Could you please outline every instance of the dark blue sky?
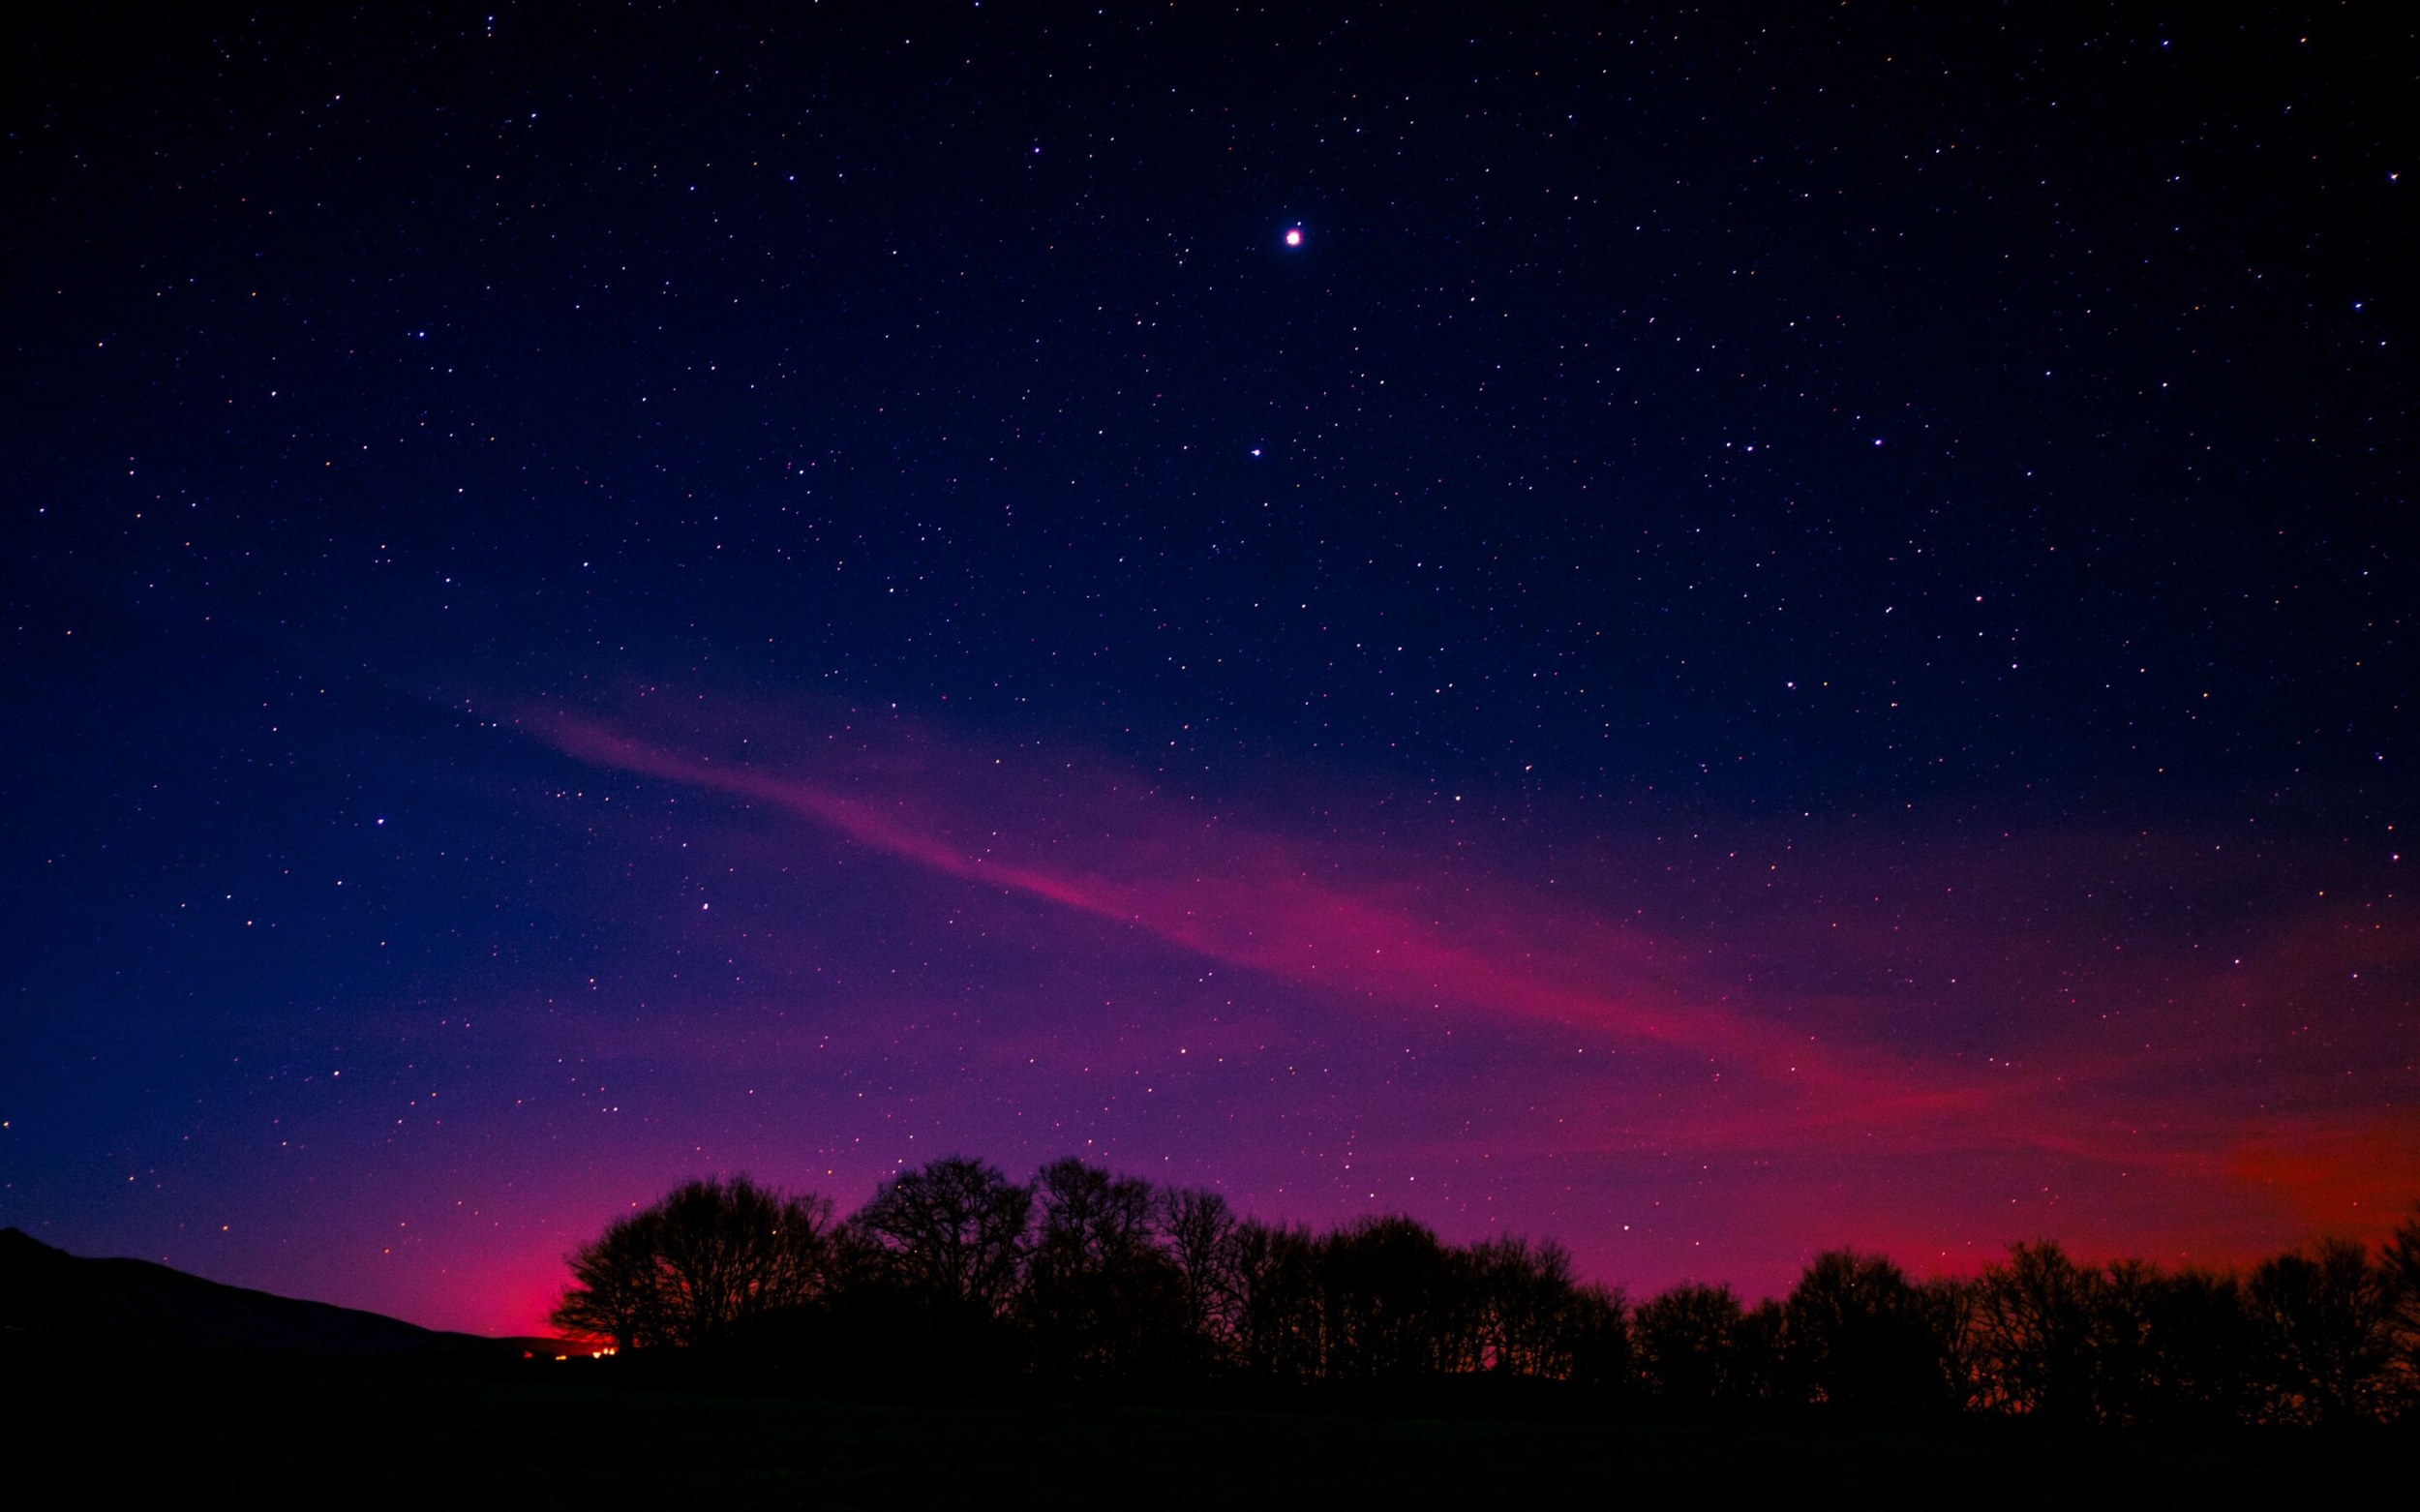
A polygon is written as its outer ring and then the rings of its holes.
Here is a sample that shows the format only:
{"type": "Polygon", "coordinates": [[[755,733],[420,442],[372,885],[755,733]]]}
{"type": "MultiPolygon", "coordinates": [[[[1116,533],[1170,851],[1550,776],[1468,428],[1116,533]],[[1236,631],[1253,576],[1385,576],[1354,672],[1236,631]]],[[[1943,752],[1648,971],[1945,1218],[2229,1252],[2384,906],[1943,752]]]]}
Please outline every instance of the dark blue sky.
{"type": "Polygon", "coordinates": [[[2036,1229],[2215,1255],[2366,1218],[2413,1117],[2412,916],[2396,879],[2411,741],[2412,134],[2399,122],[2420,46],[2392,14],[1821,11],[1059,13],[992,5],[898,12],[476,8],[390,20],[233,11],[58,20],[8,65],[5,248],[9,943],[0,1061],[0,1217],[58,1242],[485,1327],[533,1322],[560,1251],[612,1210],[701,1166],[861,1196],[894,1164],[963,1147],[1016,1164],[1074,1148],[1295,1217],[1401,1206],[1450,1228],[1555,1230],[1614,1279],[1770,1278],[1839,1227],[1948,1265],[2036,1229]],[[1791,1091],[1782,1048],[1805,1026],[1854,1047],[1820,1095],[1791,1091]],[[1146,1073],[1206,1036],[1255,1068],[1243,1081],[1146,1073]],[[1427,962],[1298,968],[1268,940],[1427,962]],[[1728,1056],[1740,1102],[1671,1109],[1728,1056]],[[1577,1080],[1559,1057],[1628,1050],[1647,1069],[1577,1080]]]}

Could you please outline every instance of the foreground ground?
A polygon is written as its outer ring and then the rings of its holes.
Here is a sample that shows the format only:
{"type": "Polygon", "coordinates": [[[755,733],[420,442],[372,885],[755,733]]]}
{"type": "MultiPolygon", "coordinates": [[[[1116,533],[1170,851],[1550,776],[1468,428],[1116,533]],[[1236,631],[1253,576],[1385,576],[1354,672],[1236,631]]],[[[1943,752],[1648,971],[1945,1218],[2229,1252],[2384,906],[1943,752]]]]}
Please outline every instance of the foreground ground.
{"type": "Polygon", "coordinates": [[[1763,1505],[1770,1506],[2184,1506],[2293,1504],[2408,1471],[2408,1442],[2248,1435],[2214,1443],[2055,1436],[1983,1429],[1908,1435],[1839,1428],[1600,1425],[1070,1406],[959,1408],[852,1404],[630,1389],[603,1379],[383,1375],[170,1376],[132,1370],[41,1377],[11,1371],[6,1405],[15,1471],[112,1503],[141,1490],[234,1493],[256,1502],[859,1507],[1320,1507],[1763,1505]]]}

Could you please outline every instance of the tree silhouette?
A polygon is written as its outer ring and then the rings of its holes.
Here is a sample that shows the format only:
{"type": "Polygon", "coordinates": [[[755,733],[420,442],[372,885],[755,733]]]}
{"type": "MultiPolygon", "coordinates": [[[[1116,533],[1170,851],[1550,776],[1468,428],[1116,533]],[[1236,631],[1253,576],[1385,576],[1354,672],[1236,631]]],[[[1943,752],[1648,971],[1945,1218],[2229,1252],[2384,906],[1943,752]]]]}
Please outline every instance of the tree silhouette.
{"type": "Polygon", "coordinates": [[[1322,1234],[1238,1218],[1217,1192],[1166,1189],[1067,1158],[1019,1185],[983,1162],[953,1156],[895,1176],[843,1225],[823,1198],[788,1196],[741,1177],[686,1182],[650,1206],[618,1217],[569,1258],[573,1281],[552,1316],[557,1328],[642,1356],[701,1348],[722,1367],[831,1388],[988,1393],[1021,1383],[1076,1391],[1293,1387],[1320,1381],[1397,1391],[1462,1377],[1490,1402],[1530,1402],[1540,1391],[1600,1410],[1639,1397],[1676,1414],[1821,1411],[1910,1425],[1978,1408],[2055,1424],[2199,1430],[2267,1422],[2328,1425],[2391,1417],[2420,1407],[2420,1212],[2375,1255],[2336,1240],[2263,1260],[2248,1277],[2128,1260],[2086,1266],[2051,1241],[2017,1244],[1975,1280],[1914,1281],[1885,1257],[1843,1249],[1817,1255],[1785,1298],[1746,1307],[1728,1285],[1678,1285],[1631,1311],[1620,1291],[1579,1283],[1561,1246],[1506,1235],[1455,1246],[1408,1216],[1368,1217],[1322,1234]]]}
{"type": "Polygon", "coordinates": [[[1333,1232],[1318,1251],[1324,1373],[1338,1379],[1397,1379],[1470,1368],[1477,1359],[1475,1309],[1456,1257],[1423,1225],[1400,1216],[1364,1219],[1333,1232]]]}
{"type": "Polygon", "coordinates": [[[1745,1312],[1734,1330],[1729,1375],[1729,1400],[1738,1403],[1784,1405],[1796,1400],[1788,1373],[1786,1311],[1781,1301],[1767,1298],[1745,1312]]]}
{"type": "Polygon", "coordinates": [[[1198,1360],[1206,1367],[1233,1363],[1243,1288],[1236,1265],[1237,1222],[1223,1194],[1197,1189],[1171,1189],[1163,1197],[1161,1226],[1169,1259],[1177,1269],[1188,1334],[1198,1360]]]}
{"type": "Polygon", "coordinates": [[[1043,1168],[1036,1180],[1042,1207],[1040,1223],[1028,1256],[1023,1300],[1040,1361],[1052,1374],[1076,1381],[1098,1381],[1143,1373],[1172,1357],[1186,1326],[1185,1278],[1174,1261],[1157,1248],[1153,1218],[1157,1202],[1150,1184],[1065,1159],[1043,1168]]]}
{"type": "Polygon", "coordinates": [[[2143,1389],[2141,1421],[2162,1426],[2210,1428],[2244,1421],[2254,1414],[2255,1360],[2259,1346],[2241,1283],[2233,1275],[2188,1267],[2163,1276],[2144,1299],[2152,1354],[2151,1377],[2143,1389]]]}
{"type": "Polygon", "coordinates": [[[1568,1380],[1575,1386],[1604,1398],[1628,1391],[1635,1378],[1635,1361],[1626,1302],[1621,1290],[1593,1283],[1575,1286],[1565,1314],[1563,1333],[1568,1380]]]}
{"type": "Polygon", "coordinates": [[[2161,1339],[2156,1328],[2158,1299],[2168,1281],[2153,1266],[2136,1258],[2112,1262],[2092,1274],[2091,1401],[2095,1421],[2110,1426],[2136,1426],[2159,1416],[2161,1339]]]}
{"type": "Polygon", "coordinates": [[[1534,1244],[1517,1236],[1473,1243],[1466,1252],[1467,1283],[1474,1288],[1472,1312],[1476,1328],[1474,1368],[1497,1374],[1557,1379],[1573,1378],[1592,1343],[1590,1326],[1601,1326],[1601,1315],[1594,1315],[1574,1280],[1568,1252],[1552,1240],[1534,1244]]]}
{"type": "Polygon", "coordinates": [[[2170,1274],[2135,1259],[2093,1269],[2075,1264],[2056,1244],[2012,1245],[2008,1262],[1988,1267],[1977,1286],[1980,1399],[1985,1406],[2054,1422],[2212,1427],[2251,1415],[2254,1363],[2271,1352],[2254,1330],[2241,1285],[2232,1276],[2190,1268],[2170,1274]]]}
{"type": "Polygon", "coordinates": [[[1301,1382],[1320,1376],[1324,1357],[1319,1277],[1319,1247],[1301,1226],[1277,1227],[1248,1219],[1236,1226],[1229,1245],[1229,1272],[1236,1291],[1234,1353],[1241,1368],[1249,1376],[1272,1382],[1301,1382]]]}
{"type": "Polygon", "coordinates": [[[1986,1267],[1980,1282],[1977,1320],[1996,1407],[2051,1422],[2077,1424],[2095,1420],[2096,1322],[2102,1304],[2098,1275],[2075,1264],[2056,1243],[2013,1244],[2005,1262],[1986,1267]]]}
{"type": "Polygon", "coordinates": [[[2380,1255],[2379,1268],[2392,1299],[2391,1332],[2395,1360],[2391,1392],[2395,1408],[2405,1413],[2420,1411],[2420,1206],[2412,1216],[2400,1225],[2380,1255]]]}
{"type": "Polygon", "coordinates": [[[568,1259],[575,1281],[550,1315],[550,1325],[573,1338],[607,1341],[617,1349],[625,1350],[670,1343],[660,1304],[655,1229],[660,1214],[652,1208],[612,1221],[599,1238],[584,1246],[568,1259]]]}
{"type": "Polygon", "coordinates": [[[1784,1304],[1785,1362],[1795,1391],[1806,1401],[1869,1417],[1922,1418],[1961,1404],[1964,1393],[1951,1367],[1958,1352],[1949,1328],[1957,1312],[1953,1283],[1929,1291],[1913,1285],[1895,1264],[1879,1255],[1861,1255],[1846,1249],[1824,1253],[1811,1262],[1784,1304]]]}
{"type": "Polygon", "coordinates": [[[1007,1307],[1020,1281],[1033,1199],[1031,1188],[1011,1182],[995,1167],[965,1157],[949,1157],[892,1178],[850,1223],[869,1242],[859,1263],[879,1279],[935,1306],[974,1315],[996,1315],[1007,1307]]]}
{"type": "Polygon", "coordinates": [[[2345,1240],[2326,1240],[2306,1251],[2267,1258],[2254,1271],[2248,1289],[2265,1348],[2274,1410],[2288,1420],[2331,1425],[2373,1415],[2383,1403],[2394,1359],[2396,1300],[2387,1274],[2370,1265],[2364,1247],[2345,1240]]]}
{"type": "Polygon", "coordinates": [[[1740,1390],[1735,1363],[1745,1311],[1730,1286],[1688,1284],[1673,1286],[1638,1308],[1630,1327],[1642,1380],[1649,1396],[1679,1410],[1702,1410],[1736,1399],[1740,1390]]]}
{"type": "Polygon", "coordinates": [[[617,1347],[693,1346],[721,1343],[755,1319],[812,1301],[824,1288],[831,1250],[831,1204],[823,1198],[786,1196],[741,1176],[686,1182],[652,1206],[619,1221],[570,1258],[576,1284],[553,1314],[554,1325],[579,1335],[609,1339],[617,1347]]]}

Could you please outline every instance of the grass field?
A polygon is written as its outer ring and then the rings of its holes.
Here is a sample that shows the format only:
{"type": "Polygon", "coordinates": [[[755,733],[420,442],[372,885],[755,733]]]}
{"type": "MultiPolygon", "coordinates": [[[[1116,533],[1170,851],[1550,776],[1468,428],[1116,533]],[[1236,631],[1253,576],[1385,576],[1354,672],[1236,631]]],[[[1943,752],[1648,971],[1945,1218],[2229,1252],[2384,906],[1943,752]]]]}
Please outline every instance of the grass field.
{"type": "Polygon", "coordinates": [[[605,1382],[397,1375],[159,1376],[131,1372],[8,1383],[12,1480],[48,1463],[105,1506],[164,1494],[274,1503],[562,1506],[1030,1507],[1617,1507],[1710,1505],[1997,1507],[2300,1505],[2339,1484],[2408,1484],[2410,1440],[2254,1435],[2199,1443],[1966,1429],[1918,1435],[1841,1428],[1601,1425],[1071,1406],[949,1408],[638,1390],[605,1382]]]}

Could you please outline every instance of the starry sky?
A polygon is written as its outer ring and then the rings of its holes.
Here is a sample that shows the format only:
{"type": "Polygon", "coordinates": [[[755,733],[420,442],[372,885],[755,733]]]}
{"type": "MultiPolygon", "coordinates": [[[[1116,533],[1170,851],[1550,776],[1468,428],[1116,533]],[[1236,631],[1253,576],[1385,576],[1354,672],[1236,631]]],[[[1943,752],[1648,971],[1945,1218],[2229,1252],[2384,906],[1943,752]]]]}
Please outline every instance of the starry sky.
{"type": "Polygon", "coordinates": [[[466,1329],[538,1329],[570,1246],[688,1174],[738,1171],[855,1205],[901,1164],[972,1151],[1019,1173],[1068,1152],[1311,1225],[1401,1210],[1454,1238],[1544,1233],[1635,1294],[1689,1276],[1775,1290],[1815,1249],[1855,1240],[1924,1273],[1971,1271],[2012,1239],[2223,1263],[2322,1233],[2375,1234],[2420,1192],[2420,923],[2404,883],[2415,750],[2412,539],[2414,28],[2392,8],[1649,9],[1220,8],[405,8],[53,17],[5,63],[0,470],[8,727],[0,836],[0,1217],[51,1242],[466,1329]]]}

